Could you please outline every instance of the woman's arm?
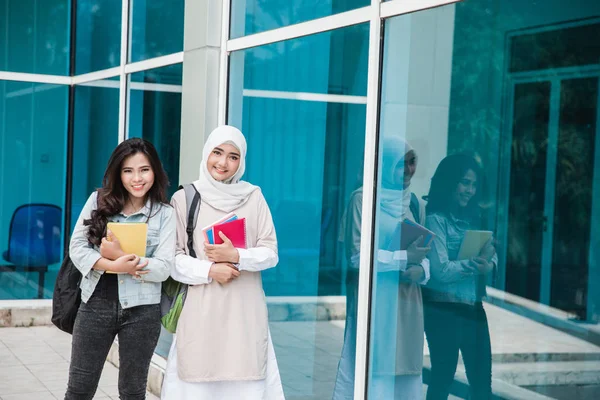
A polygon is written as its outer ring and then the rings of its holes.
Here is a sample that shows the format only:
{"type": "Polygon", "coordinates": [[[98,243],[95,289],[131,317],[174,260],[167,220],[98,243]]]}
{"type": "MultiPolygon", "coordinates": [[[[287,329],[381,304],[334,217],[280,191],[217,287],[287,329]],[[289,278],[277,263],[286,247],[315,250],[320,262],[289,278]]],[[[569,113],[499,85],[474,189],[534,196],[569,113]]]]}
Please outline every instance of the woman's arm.
{"type": "Polygon", "coordinates": [[[142,258],[142,260],[147,260],[148,264],[144,270],[148,272],[142,276],[145,281],[156,282],[161,282],[166,280],[170,275],[175,263],[176,239],[176,224],[175,209],[163,204],[160,215],[162,219],[160,226],[159,243],[152,257],[142,258]]]}
{"type": "Polygon", "coordinates": [[[459,281],[469,276],[473,275],[472,269],[469,264],[469,260],[450,261],[448,257],[447,246],[447,238],[446,229],[439,215],[432,215],[426,217],[426,227],[432,231],[436,235],[432,243],[431,250],[428,256],[430,261],[431,273],[431,277],[436,280],[442,282],[447,283],[459,281]]]}
{"type": "Polygon", "coordinates": [[[101,272],[108,266],[109,260],[103,259],[99,251],[95,249],[93,245],[89,242],[87,237],[88,227],[84,225],[83,220],[90,219],[92,211],[96,209],[97,205],[97,192],[93,192],[89,197],[84,206],[75,225],[71,238],[69,249],[69,255],[75,266],[82,274],[83,276],[87,276],[97,263],[102,260],[98,265],[101,272]]]}

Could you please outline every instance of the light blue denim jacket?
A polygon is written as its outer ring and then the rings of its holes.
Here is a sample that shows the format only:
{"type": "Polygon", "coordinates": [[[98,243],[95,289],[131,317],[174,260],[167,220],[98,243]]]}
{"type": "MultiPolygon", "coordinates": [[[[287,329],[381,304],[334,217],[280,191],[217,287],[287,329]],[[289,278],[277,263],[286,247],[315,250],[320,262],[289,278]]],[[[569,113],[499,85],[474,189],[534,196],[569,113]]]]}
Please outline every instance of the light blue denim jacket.
{"type": "MultiPolygon", "coordinates": [[[[426,216],[426,227],[436,234],[429,253],[431,278],[424,293],[424,298],[429,301],[448,302],[454,302],[472,304],[479,302],[486,296],[486,276],[475,272],[469,266],[469,259],[457,260],[459,250],[466,231],[473,228],[468,221],[437,213],[426,216]]],[[[491,260],[495,269],[497,265],[497,255],[495,254],[491,260]]]]}
{"type": "MultiPolygon", "coordinates": [[[[148,230],[146,252],[148,257],[141,260],[148,259],[148,266],[143,269],[151,271],[139,279],[127,274],[118,274],[119,299],[122,308],[129,308],[141,305],[156,304],[160,302],[161,290],[161,282],[168,278],[175,262],[176,230],[176,223],[174,209],[169,205],[155,205],[153,210],[150,210],[150,202],[147,202],[143,209],[134,214],[127,216],[119,214],[108,219],[112,222],[148,222],[148,230]]],[[[97,192],[94,192],[88,199],[75,226],[70,243],[70,257],[74,265],[82,273],[83,278],[80,286],[82,291],[82,301],[86,303],[93,293],[100,278],[104,272],[91,269],[101,257],[98,247],[90,244],[87,238],[88,227],[83,225],[83,221],[90,218],[92,212],[97,206],[97,192]]]]}

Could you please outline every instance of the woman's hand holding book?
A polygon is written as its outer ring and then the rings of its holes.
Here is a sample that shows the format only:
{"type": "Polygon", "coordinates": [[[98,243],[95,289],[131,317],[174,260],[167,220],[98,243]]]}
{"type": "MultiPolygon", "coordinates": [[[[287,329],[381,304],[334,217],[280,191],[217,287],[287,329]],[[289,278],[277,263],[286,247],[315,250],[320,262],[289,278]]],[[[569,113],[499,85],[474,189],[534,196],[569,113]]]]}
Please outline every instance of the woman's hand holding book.
{"type": "Polygon", "coordinates": [[[225,262],[235,264],[239,263],[239,254],[238,250],[234,247],[231,241],[221,232],[219,232],[219,235],[223,241],[223,244],[213,244],[205,243],[204,250],[207,257],[211,261],[215,263],[225,262]]]}

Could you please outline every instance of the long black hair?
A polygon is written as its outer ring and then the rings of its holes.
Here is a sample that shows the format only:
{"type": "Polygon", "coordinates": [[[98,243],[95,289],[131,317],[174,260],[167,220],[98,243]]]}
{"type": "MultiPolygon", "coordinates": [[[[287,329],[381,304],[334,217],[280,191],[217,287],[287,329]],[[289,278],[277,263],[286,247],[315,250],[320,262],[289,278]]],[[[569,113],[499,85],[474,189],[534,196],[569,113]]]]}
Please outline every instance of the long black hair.
{"type": "Polygon", "coordinates": [[[148,159],[154,175],[154,183],[144,198],[144,202],[151,201],[151,213],[155,208],[158,213],[158,204],[168,204],[167,197],[167,189],[169,185],[168,177],[164,169],[154,146],[150,142],[140,138],[131,138],[120,143],[113,152],[110,158],[103,178],[102,187],[98,189],[97,208],[92,211],[90,219],[84,220],[84,225],[89,226],[88,235],[89,242],[99,246],[102,239],[106,234],[107,219],[122,211],[130,195],[122,184],[121,175],[122,165],[127,158],[139,153],[144,154],[148,159]]]}
{"type": "Polygon", "coordinates": [[[472,221],[476,220],[481,214],[481,207],[480,205],[484,183],[484,178],[482,169],[479,163],[471,156],[464,154],[455,154],[448,156],[441,161],[436,170],[434,175],[431,180],[430,190],[427,199],[427,203],[426,210],[427,214],[439,213],[448,215],[452,214],[459,217],[472,221]],[[477,181],[477,189],[474,195],[464,209],[459,209],[455,203],[453,196],[459,183],[463,178],[469,169],[475,173],[477,181]]]}

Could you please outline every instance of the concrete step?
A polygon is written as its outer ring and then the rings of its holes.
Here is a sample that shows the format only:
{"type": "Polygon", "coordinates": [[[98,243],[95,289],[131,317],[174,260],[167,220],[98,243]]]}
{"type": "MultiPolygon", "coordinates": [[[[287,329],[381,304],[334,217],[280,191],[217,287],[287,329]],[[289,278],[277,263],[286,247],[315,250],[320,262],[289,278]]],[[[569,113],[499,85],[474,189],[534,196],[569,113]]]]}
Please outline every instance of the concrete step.
{"type": "Polygon", "coordinates": [[[492,369],[492,376],[497,379],[519,386],[577,385],[596,385],[600,384],[600,361],[592,361],[541,362],[537,363],[515,363],[493,364],[492,369]]]}

